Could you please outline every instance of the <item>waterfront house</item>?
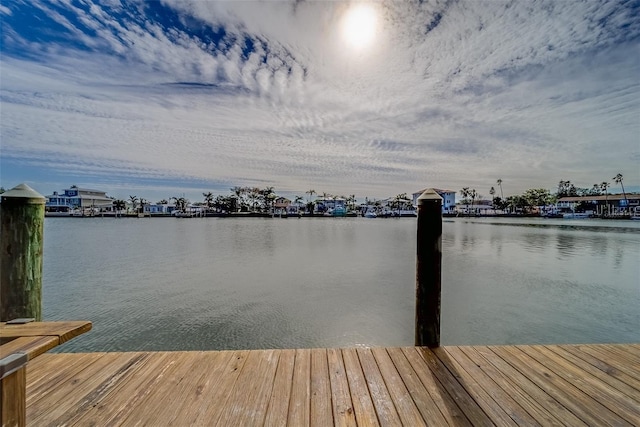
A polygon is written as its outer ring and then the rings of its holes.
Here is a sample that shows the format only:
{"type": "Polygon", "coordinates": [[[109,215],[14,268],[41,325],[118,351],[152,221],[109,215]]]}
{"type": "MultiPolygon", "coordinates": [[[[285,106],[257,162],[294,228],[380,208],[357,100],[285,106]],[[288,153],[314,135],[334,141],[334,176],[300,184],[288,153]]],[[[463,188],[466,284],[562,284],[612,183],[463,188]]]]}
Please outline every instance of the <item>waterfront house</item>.
{"type": "Polygon", "coordinates": [[[113,199],[107,196],[104,191],[82,188],[73,185],[69,188],[64,190],[62,194],[55,191],[50,195],[46,196],[46,201],[45,208],[46,212],[55,213],[70,213],[76,209],[83,213],[86,211],[93,213],[97,212],[112,211],[113,207],[113,199]]]}
{"type": "Polygon", "coordinates": [[[154,215],[162,215],[171,214],[176,208],[175,204],[166,204],[153,203],[149,204],[144,204],[144,213],[154,215]]]}
{"type": "MultiPolygon", "coordinates": [[[[442,212],[451,214],[454,213],[456,204],[455,200],[455,196],[456,192],[451,190],[446,190],[434,188],[434,189],[442,198],[442,212]]],[[[426,188],[412,194],[413,206],[417,207],[417,198],[430,188],[426,188]]]]}
{"type": "Polygon", "coordinates": [[[277,197],[274,201],[274,214],[279,215],[288,213],[290,205],[291,205],[291,200],[287,198],[283,197],[277,197]]]}
{"type": "Polygon", "coordinates": [[[399,216],[404,217],[415,216],[417,213],[414,207],[412,199],[406,198],[398,198],[398,196],[394,196],[380,201],[381,206],[381,210],[376,213],[383,216],[399,216]]]}
{"type": "Polygon", "coordinates": [[[339,197],[325,197],[321,198],[317,198],[314,202],[315,208],[315,213],[333,212],[335,209],[346,210],[346,199],[339,197]]]}
{"type": "Polygon", "coordinates": [[[627,193],[626,196],[622,194],[595,195],[589,196],[579,196],[563,197],[558,200],[555,207],[555,211],[562,212],[573,212],[578,211],[591,213],[598,216],[607,215],[621,215],[627,213],[640,212],[640,194],[636,193],[627,193]]]}
{"type": "Polygon", "coordinates": [[[456,213],[462,215],[483,215],[494,214],[496,213],[491,200],[480,199],[474,201],[473,205],[470,203],[464,204],[460,203],[456,204],[455,209],[456,213]]]}

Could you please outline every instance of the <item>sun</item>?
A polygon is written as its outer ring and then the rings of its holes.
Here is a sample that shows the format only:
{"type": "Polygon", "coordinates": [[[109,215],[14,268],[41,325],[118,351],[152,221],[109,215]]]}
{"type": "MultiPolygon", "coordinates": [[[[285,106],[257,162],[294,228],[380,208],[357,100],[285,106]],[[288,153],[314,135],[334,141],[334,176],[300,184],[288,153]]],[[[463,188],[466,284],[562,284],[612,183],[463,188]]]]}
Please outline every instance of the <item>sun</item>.
{"type": "Polygon", "coordinates": [[[371,5],[365,4],[357,4],[349,9],[344,16],[342,24],[342,34],[345,40],[351,47],[359,49],[363,48],[371,44],[375,37],[377,22],[377,16],[376,11],[371,5]]]}

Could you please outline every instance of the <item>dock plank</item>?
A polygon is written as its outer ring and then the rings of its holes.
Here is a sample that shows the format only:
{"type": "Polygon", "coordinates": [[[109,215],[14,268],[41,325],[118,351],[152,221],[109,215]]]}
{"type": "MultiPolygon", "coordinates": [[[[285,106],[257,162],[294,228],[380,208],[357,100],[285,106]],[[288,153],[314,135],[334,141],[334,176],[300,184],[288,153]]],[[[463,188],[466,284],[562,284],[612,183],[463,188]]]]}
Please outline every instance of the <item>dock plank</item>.
{"type": "Polygon", "coordinates": [[[415,348],[402,348],[401,350],[412,368],[418,377],[421,383],[444,417],[449,425],[464,426],[472,425],[454,399],[440,382],[418,353],[415,348]]]}
{"type": "Polygon", "coordinates": [[[149,425],[160,425],[172,419],[173,415],[182,412],[190,400],[193,384],[196,380],[194,377],[196,373],[201,371],[209,358],[217,361],[218,357],[207,357],[203,352],[171,352],[173,363],[170,368],[164,371],[161,383],[149,390],[141,405],[145,407],[145,412],[137,411],[126,419],[128,423],[144,422],[149,425]],[[197,371],[193,367],[198,367],[197,371]]]}
{"type": "MultiPolygon", "coordinates": [[[[480,383],[484,379],[478,379],[471,375],[471,372],[467,372],[464,366],[451,356],[448,351],[441,347],[432,349],[433,352],[449,371],[470,394],[483,410],[492,420],[497,426],[514,426],[516,424],[500,405],[486,392],[480,383]]],[[[516,411],[512,408],[518,405],[510,399],[509,406],[511,410],[516,411]]],[[[475,368],[472,372],[477,373],[475,368]]],[[[471,370],[470,366],[465,367],[471,370]]]]}
{"type": "MultiPolygon", "coordinates": [[[[87,370],[89,376],[93,375],[94,368],[89,369],[90,365],[97,363],[95,371],[99,371],[108,365],[108,363],[113,357],[107,357],[104,354],[99,357],[91,357],[88,355],[78,355],[81,357],[75,357],[67,359],[67,363],[59,367],[48,376],[44,373],[35,384],[30,384],[27,388],[27,404],[30,409],[27,420],[29,424],[36,424],[44,417],[48,415],[54,420],[61,412],[48,413],[51,408],[49,402],[57,399],[62,400],[62,397],[68,392],[66,388],[60,387],[60,383],[73,384],[80,382],[88,375],[82,374],[87,370]],[[73,362],[78,362],[86,368],[79,371],[77,365],[73,362]]],[[[64,408],[70,406],[70,402],[65,402],[61,404],[64,412],[64,408]]],[[[70,387],[76,393],[75,387],[70,387]]]]}
{"type": "Polygon", "coordinates": [[[506,425],[510,425],[514,423],[518,425],[535,425],[536,421],[514,398],[517,394],[513,395],[504,391],[496,382],[500,378],[494,378],[486,373],[477,362],[471,359],[458,347],[439,348],[436,353],[441,360],[445,354],[450,358],[451,363],[460,367],[460,374],[463,378],[467,387],[474,390],[474,393],[479,395],[476,399],[478,401],[481,395],[483,400],[488,406],[486,412],[494,419],[502,419],[506,425]],[[511,418],[506,420],[505,415],[511,418]],[[498,412],[493,415],[493,412],[498,412]]]}
{"type": "Polygon", "coordinates": [[[243,426],[255,423],[262,424],[265,418],[268,405],[268,400],[271,394],[279,357],[279,351],[273,350],[266,350],[262,351],[250,351],[245,363],[226,403],[217,423],[220,426],[230,426],[234,425],[243,426]]]}
{"type": "Polygon", "coordinates": [[[331,399],[331,391],[329,374],[327,353],[326,349],[313,349],[311,352],[311,360],[310,417],[310,426],[328,427],[333,425],[333,419],[331,399]]]}
{"type": "Polygon", "coordinates": [[[293,376],[292,389],[289,407],[288,425],[297,426],[308,426],[310,422],[310,358],[311,354],[309,349],[297,349],[295,353],[294,375],[293,376]]]}
{"type": "Polygon", "coordinates": [[[375,348],[371,350],[388,390],[392,401],[403,425],[420,426],[426,425],[403,380],[395,366],[386,349],[382,348],[375,348]]]}
{"type": "Polygon", "coordinates": [[[590,346],[586,345],[581,345],[578,347],[581,352],[588,354],[613,367],[632,379],[634,388],[640,389],[640,369],[638,368],[639,364],[632,364],[625,360],[621,360],[615,353],[608,351],[603,347],[590,346]]]}
{"type": "MultiPolygon", "coordinates": [[[[246,359],[247,351],[222,351],[216,360],[208,362],[207,367],[208,367],[196,381],[192,400],[184,407],[182,412],[175,414],[170,425],[209,425],[208,421],[216,416],[220,411],[220,400],[226,397],[229,391],[226,387],[232,387],[237,376],[246,359]]],[[[208,355],[211,352],[204,352],[208,355]]]]}
{"type": "Polygon", "coordinates": [[[327,352],[330,383],[332,395],[332,403],[333,421],[335,426],[344,427],[352,427],[357,425],[346,373],[341,351],[337,349],[328,349],[327,352]]]}
{"type": "Polygon", "coordinates": [[[82,354],[42,354],[27,364],[27,421],[29,425],[151,425],[156,426],[173,425],[312,426],[445,425],[461,426],[478,425],[640,425],[640,391],[636,386],[639,366],[635,363],[640,346],[616,345],[536,345],[532,346],[456,346],[431,349],[418,347],[177,352],[90,353],[82,354]]]}
{"type": "Polygon", "coordinates": [[[576,346],[562,346],[562,349],[583,360],[595,367],[599,369],[607,375],[625,383],[636,390],[640,393],[640,381],[617,368],[602,360],[602,356],[595,356],[589,353],[582,351],[576,346]]]}
{"type": "Polygon", "coordinates": [[[248,350],[235,351],[222,370],[210,373],[211,385],[207,391],[207,398],[204,402],[204,407],[192,415],[188,414],[183,417],[185,421],[185,425],[209,426],[216,425],[224,406],[229,398],[231,390],[235,387],[236,382],[245,364],[249,354],[248,350]]]}
{"type": "MultiPolygon", "coordinates": [[[[606,425],[608,420],[611,415],[607,409],[575,386],[529,356],[519,348],[509,346],[489,347],[500,354],[508,355],[510,363],[518,369],[541,388],[564,406],[589,425],[606,425]]],[[[618,417],[613,417],[623,425],[627,424],[618,417]]]]}
{"type": "MultiPolygon", "coordinates": [[[[524,373],[519,370],[511,363],[509,354],[500,354],[484,346],[474,346],[473,349],[497,369],[517,387],[523,390],[523,392],[541,405],[548,411],[563,425],[576,426],[588,426],[585,422],[580,419],[543,389],[541,388],[524,373]]],[[[554,421],[551,425],[556,425],[554,421]]]]}
{"type": "Polygon", "coordinates": [[[546,346],[547,350],[552,351],[570,362],[571,364],[576,366],[596,377],[600,381],[616,389],[630,397],[635,396],[637,399],[637,404],[640,408],[640,392],[614,376],[609,374],[598,367],[576,356],[565,346],[546,346]]]}
{"type": "Polygon", "coordinates": [[[445,425],[449,424],[433,399],[400,348],[390,348],[385,351],[387,351],[406,389],[414,403],[422,418],[423,423],[439,425],[445,425]]]}
{"type": "MultiPolygon", "coordinates": [[[[463,346],[458,349],[463,353],[480,369],[489,377],[506,393],[513,399],[529,414],[535,419],[535,424],[549,426],[562,425],[561,421],[553,416],[535,397],[529,394],[525,387],[517,380],[512,379],[504,372],[500,370],[488,360],[474,347],[467,346],[463,346]]],[[[451,349],[447,348],[448,352],[451,349]]]]}
{"type": "Polygon", "coordinates": [[[615,354],[619,357],[625,360],[626,362],[632,364],[629,366],[640,366],[640,357],[634,352],[630,346],[626,346],[611,344],[604,344],[597,347],[611,353],[615,354]]]}
{"type": "Polygon", "coordinates": [[[640,358],[640,345],[628,344],[610,344],[616,346],[623,347],[625,351],[629,352],[633,354],[637,357],[640,358]]]}
{"type": "Polygon", "coordinates": [[[71,373],[78,370],[78,365],[73,362],[81,362],[85,368],[90,362],[91,358],[81,354],[71,354],[66,357],[58,357],[54,354],[44,354],[27,364],[27,373],[29,380],[27,386],[27,405],[33,404],[36,400],[47,397],[46,387],[55,384],[55,376],[60,381],[67,377],[71,373]]]}
{"type": "Polygon", "coordinates": [[[589,371],[585,371],[581,368],[572,364],[567,360],[555,353],[541,346],[527,346],[518,348],[545,366],[553,371],[559,376],[575,386],[612,412],[607,418],[623,422],[623,420],[627,422],[631,425],[640,425],[640,408],[637,401],[627,396],[623,393],[592,375],[589,371]]]}
{"type": "Polygon", "coordinates": [[[370,348],[359,348],[357,352],[372,401],[375,407],[379,422],[381,426],[401,425],[401,421],[381,374],[379,368],[370,348]]]}
{"type": "Polygon", "coordinates": [[[359,426],[379,426],[378,417],[377,417],[373,402],[368,389],[366,380],[360,364],[356,349],[343,349],[342,352],[351,395],[357,422],[359,426]]]}
{"type": "Polygon", "coordinates": [[[287,424],[289,406],[292,387],[295,358],[295,350],[281,350],[273,386],[271,398],[270,398],[264,425],[276,427],[283,426],[287,424]]]}
{"type": "Polygon", "coordinates": [[[458,406],[465,414],[472,424],[478,426],[490,426],[495,424],[490,418],[476,402],[465,388],[459,381],[458,377],[447,369],[440,359],[435,355],[431,349],[425,348],[417,348],[416,350],[435,375],[438,380],[456,402],[458,406]]]}
{"type": "MultiPolygon", "coordinates": [[[[144,399],[162,379],[162,375],[173,365],[167,353],[155,354],[153,358],[149,353],[119,353],[120,358],[115,361],[114,365],[121,366],[116,373],[107,379],[100,385],[95,388],[91,394],[85,396],[86,408],[85,413],[78,412],[72,421],[80,425],[86,424],[103,425],[119,425],[132,413],[138,411],[143,412],[147,409],[142,403],[144,399]]],[[[70,419],[67,425],[73,425],[70,419]]]]}
{"type": "Polygon", "coordinates": [[[27,390],[27,405],[31,405],[35,408],[39,405],[37,401],[43,399],[49,399],[51,393],[55,393],[60,388],[59,384],[69,380],[74,375],[79,374],[82,370],[87,369],[92,371],[96,369],[92,365],[102,359],[107,353],[99,354],[74,354],[64,358],[54,358],[55,364],[42,363],[48,361],[45,357],[51,355],[44,355],[39,357],[27,365],[27,372],[30,380],[33,376],[33,380],[29,382],[27,390]]]}

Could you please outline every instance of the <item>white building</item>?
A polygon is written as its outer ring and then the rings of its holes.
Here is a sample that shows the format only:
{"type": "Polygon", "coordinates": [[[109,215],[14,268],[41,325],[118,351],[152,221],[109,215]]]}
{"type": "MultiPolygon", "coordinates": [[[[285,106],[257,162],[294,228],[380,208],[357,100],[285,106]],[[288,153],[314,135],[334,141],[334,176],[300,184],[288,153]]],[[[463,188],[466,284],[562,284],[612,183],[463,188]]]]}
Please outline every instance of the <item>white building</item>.
{"type": "MultiPolygon", "coordinates": [[[[434,188],[434,189],[442,198],[442,213],[449,213],[453,214],[455,209],[456,202],[455,201],[455,196],[456,192],[451,190],[445,190],[434,188]]],[[[417,208],[417,200],[428,188],[426,188],[418,192],[412,194],[413,205],[417,208]]]]}

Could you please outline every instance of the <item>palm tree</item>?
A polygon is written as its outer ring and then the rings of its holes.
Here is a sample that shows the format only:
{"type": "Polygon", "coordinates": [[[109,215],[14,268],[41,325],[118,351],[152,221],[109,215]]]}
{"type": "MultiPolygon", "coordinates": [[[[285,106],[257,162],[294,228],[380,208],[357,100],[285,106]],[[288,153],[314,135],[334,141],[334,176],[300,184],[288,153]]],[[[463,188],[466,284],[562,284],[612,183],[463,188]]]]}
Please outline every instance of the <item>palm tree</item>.
{"type": "Polygon", "coordinates": [[[212,193],[210,192],[206,192],[208,193],[203,193],[204,201],[205,204],[207,208],[209,211],[212,206],[214,198],[212,193]]]}
{"type": "Polygon", "coordinates": [[[465,205],[468,205],[469,200],[467,199],[471,196],[471,192],[468,186],[461,189],[461,194],[463,198],[462,201],[465,205]]]}
{"type": "Polygon", "coordinates": [[[608,193],[607,190],[610,185],[608,182],[604,181],[600,184],[600,185],[602,189],[605,193],[605,201],[606,205],[607,217],[609,214],[608,193]]]}
{"type": "Polygon", "coordinates": [[[497,182],[498,186],[499,184],[501,195],[501,199],[504,200],[503,192],[502,187],[502,179],[498,179],[497,182]]]}
{"type": "Polygon", "coordinates": [[[186,209],[189,203],[189,200],[184,197],[172,197],[173,200],[175,200],[175,204],[176,210],[183,211],[181,212],[186,212],[186,209]]]}
{"type": "Polygon", "coordinates": [[[139,200],[140,207],[139,208],[139,213],[144,213],[144,205],[148,203],[147,199],[141,198],[139,200]]]}
{"type": "Polygon", "coordinates": [[[479,195],[475,189],[471,189],[469,192],[469,196],[471,197],[472,202],[471,207],[472,212],[474,208],[474,204],[476,197],[477,199],[479,195]]]}
{"type": "Polygon", "coordinates": [[[273,203],[276,198],[275,192],[274,191],[274,187],[270,186],[269,186],[264,189],[260,191],[260,196],[263,197],[265,210],[266,210],[271,213],[273,213],[273,203]]]}
{"type": "Polygon", "coordinates": [[[315,194],[316,194],[316,191],[313,189],[311,189],[307,191],[306,190],[305,194],[309,194],[309,197],[307,200],[309,203],[309,198],[311,197],[315,194]]]}
{"type": "Polygon", "coordinates": [[[135,211],[137,207],[138,200],[137,196],[130,195],[129,198],[129,200],[132,206],[132,210],[135,211]]]}
{"type": "Polygon", "coordinates": [[[471,209],[469,212],[470,215],[472,210],[473,212],[473,205],[475,201],[478,196],[478,192],[473,188],[469,191],[469,187],[465,187],[459,192],[462,196],[465,203],[465,204],[469,204],[469,199],[467,198],[471,197],[471,209]]]}
{"type": "Polygon", "coordinates": [[[123,210],[126,206],[126,202],[124,200],[118,199],[113,201],[113,208],[114,208],[116,212],[116,217],[118,213],[118,212],[123,210]]]}
{"type": "MultiPolygon", "coordinates": [[[[492,202],[493,204],[495,200],[494,196],[496,192],[494,187],[492,186],[490,189],[489,193],[491,196],[492,202]]],[[[495,206],[493,206],[494,212],[495,214],[495,206]]]]}
{"type": "Polygon", "coordinates": [[[404,207],[404,203],[407,199],[407,193],[403,193],[396,195],[394,198],[393,204],[399,212],[401,209],[401,207],[404,207]]]}
{"type": "Polygon", "coordinates": [[[613,179],[616,183],[620,184],[622,189],[623,195],[625,202],[625,208],[622,210],[624,211],[628,207],[628,203],[625,190],[623,184],[623,175],[620,173],[618,173],[613,179]]]}
{"type": "Polygon", "coordinates": [[[246,189],[243,187],[236,186],[232,188],[231,189],[232,193],[234,194],[237,201],[235,205],[236,205],[236,210],[242,210],[242,206],[244,205],[244,196],[246,193],[246,189]]]}

